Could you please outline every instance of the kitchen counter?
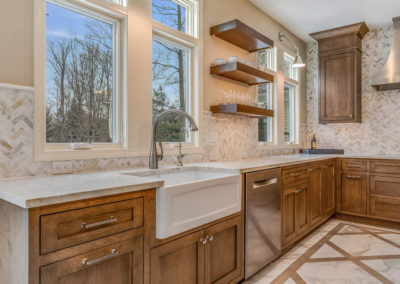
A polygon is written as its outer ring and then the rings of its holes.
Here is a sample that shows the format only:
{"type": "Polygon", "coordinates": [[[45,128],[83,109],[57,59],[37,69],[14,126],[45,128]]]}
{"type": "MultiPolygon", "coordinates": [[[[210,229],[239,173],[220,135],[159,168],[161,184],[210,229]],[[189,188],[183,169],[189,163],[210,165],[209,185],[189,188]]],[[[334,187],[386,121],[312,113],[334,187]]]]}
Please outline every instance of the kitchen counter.
{"type": "MultiPolygon", "coordinates": [[[[119,171],[100,172],[85,174],[73,174],[56,176],[18,178],[3,179],[0,183],[0,198],[23,208],[30,208],[85,199],[143,190],[162,187],[164,183],[162,179],[157,179],[146,177],[146,173],[154,173],[180,170],[173,166],[167,166],[158,170],[140,169],[127,169],[119,171]]],[[[396,155],[391,156],[375,155],[318,155],[298,154],[296,155],[272,156],[259,159],[244,159],[235,161],[199,163],[184,166],[183,169],[195,168],[210,171],[222,171],[233,174],[250,172],[305,163],[325,160],[335,158],[383,159],[400,160],[400,156],[396,155]]]]}
{"type": "Polygon", "coordinates": [[[8,202],[19,206],[23,208],[30,208],[49,205],[110,195],[137,191],[159,187],[163,187],[163,181],[144,177],[140,177],[122,174],[130,170],[114,172],[101,172],[85,174],[73,174],[56,176],[17,178],[5,179],[0,182],[0,198],[8,202]]]}

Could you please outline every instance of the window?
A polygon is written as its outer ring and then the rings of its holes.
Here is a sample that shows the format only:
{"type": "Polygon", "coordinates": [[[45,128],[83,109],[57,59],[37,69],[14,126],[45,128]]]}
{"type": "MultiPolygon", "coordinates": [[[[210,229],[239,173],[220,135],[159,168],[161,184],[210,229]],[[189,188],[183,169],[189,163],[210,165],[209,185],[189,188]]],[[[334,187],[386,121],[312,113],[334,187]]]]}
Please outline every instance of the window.
{"type": "Polygon", "coordinates": [[[284,53],[283,72],[284,76],[286,77],[297,81],[298,79],[298,69],[293,67],[293,62],[294,64],[295,57],[286,52],[284,53]]]}
{"type": "Polygon", "coordinates": [[[285,83],[284,88],[284,142],[287,143],[294,143],[295,141],[295,90],[296,92],[295,86],[285,83]]]}
{"type": "Polygon", "coordinates": [[[119,98],[120,94],[118,64],[119,60],[119,44],[117,40],[119,31],[119,21],[110,17],[88,9],[62,1],[46,1],[46,76],[45,80],[46,90],[46,143],[92,142],[97,143],[120,143],[119,124],[119,98]]]}
{"type": "MultiPolygon", "coordinates": [[[[164,111],[168,109],[180,109],[190,113],[190,99],[188,87],[189,68],[188,63],[188,58],[190,58],[190,49],[181,45],[171,42],[169,42],[162,38],[154,37],[153,42],[153,120],[164,111]]],[[[163,142],[179,142],[180,138],[186,137],[186,135],[181,135],[181,130],[184,126],[185,120],[178,117],[172,117],[159,127],[157,140],[163,142]]]]}
{"type": "MultiPolygon", "coordinates": [[[[152,11],[153,17],[152,76],[153,120],[162,112],[169,109],[180,109],[185,111],[192,115],[195,119],[198,113],[198,97],[197,95],[198,77],[193,74],[198,74],[199,62],[198,56],[199,41],[196,36],[199,32],[194,28],[198,26],[195,15],[197,15],[197,1],[181,0],[153,0],[153,7],[152,11]]],[[[188,143],[193,141],[192,137],[185,132],[186,122],[182,117],[171,117],[159,125],[157,141],[166,142],[177,142],[182,141],[188,143]]]]}
{"type": "MultiPolygon", "coordinates": [[[[274,86],[276,85],[269,83],[271,84],[264,84],[258,85],[257,91],[258,93],[258,103],[264,108],[274,110],[274,86]]],[[[258,123],[258,141],[262,143],[273,143],[273,117],[266,117],[264,118],[259,118],[258,123]]],[[[275,73],[276,71],[276,60],[277,48],[272,48],[264,50],[257,52],[257,60],[259,65],[263,67],[270,72],[275,73]]]]}
{"type": "MultiPolygon", "coordinates": [[[[259,118],[258,125],[258,142],[266,142],[270,143],[273,142],[273,117],[266,117],[264,118],[259,118]]],[[[259,104],[264,104],[265,109],[274,109],[273,104],[273,84],[264,84],[258,86],[258,100],[259,104]]]]}

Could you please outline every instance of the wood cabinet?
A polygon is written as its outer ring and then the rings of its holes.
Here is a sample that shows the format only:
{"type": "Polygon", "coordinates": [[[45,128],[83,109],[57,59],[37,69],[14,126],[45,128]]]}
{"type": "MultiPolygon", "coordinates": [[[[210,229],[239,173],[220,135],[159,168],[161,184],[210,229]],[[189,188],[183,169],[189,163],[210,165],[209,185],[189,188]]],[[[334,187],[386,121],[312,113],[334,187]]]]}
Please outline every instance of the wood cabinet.
{"type": "Polygon", "coordinates": [[[309,196],[309,192],[308,183],[304,183],[302,184],[289,186],[283,190],[282,199],[282,226],[283,230],[282,234],[283,238],[283,245],[284,247],[291,243],[294,240],[302,236],[309,228],[311,223],[310,221],[309,196]]]}
{"type": "Polygon", "coordinates": [[[335,160],[327,160],[329,161],[311,163],[304,166],[290,167],[284,168],[282,171],[283,189],[282,194],[282,244],[284,248],[287,247],[300,239],[327,220],[335,213],[335,172],[336,164],[335,160]]]}
{"type": "Polygon", "coordinates": [[[195,283],[218,284],[229,283],[236,279],[240,279],[243,274],[243,243],[242,216],[237,216],[188,235],[151,249],[151,284],[166,283],[188,284],[195,283]]]}
{"type": "Polygon", "coordinates": [[[361,214],[367,214],[367,176],[363,174],[357,174],[343,173],[342,176],[341,201],[341,210],[345,212],[361,214]]]}
{"type": "Polygon", "coordinates": [[[66,284],[70,283],[79,284],[107,284],[112,283],[114,284],[143,283],[143,235],[135,238],[130,239],[105,247],[79,255],[45,266],[40,269],[41,284],[51,284],[55,283],[66,284]]]}
{"type": "Polygon", "coordinates": [[[361,70],[362,72],[361,59],[362,55],[361,46],[362,38],[369,31],[365,23],[358,23],[356,24],[311,34],[319,43],[319,121],[321,124],[334,123],[348,123],[361,122],[361,70]]]}

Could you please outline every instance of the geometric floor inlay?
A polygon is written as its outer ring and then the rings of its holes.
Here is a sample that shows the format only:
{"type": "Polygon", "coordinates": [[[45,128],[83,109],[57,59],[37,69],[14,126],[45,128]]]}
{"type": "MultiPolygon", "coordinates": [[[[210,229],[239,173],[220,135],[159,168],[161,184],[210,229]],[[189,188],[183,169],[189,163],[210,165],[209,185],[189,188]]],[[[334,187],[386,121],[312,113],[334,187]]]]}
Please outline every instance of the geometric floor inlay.
{"type": "Polygon", "coordinates": [[[400,231],[344,222],[333,221],[325,232],[317,231],[313,236],[309,237],[308,244],[299,245],[286,257],[284,256],[271,266],[266,268],[250,279],[243,283],[250,284],[287,284],[299,283],[322,284],[333,284],[346,283],[351,284],[400,283],[400,231]]]}

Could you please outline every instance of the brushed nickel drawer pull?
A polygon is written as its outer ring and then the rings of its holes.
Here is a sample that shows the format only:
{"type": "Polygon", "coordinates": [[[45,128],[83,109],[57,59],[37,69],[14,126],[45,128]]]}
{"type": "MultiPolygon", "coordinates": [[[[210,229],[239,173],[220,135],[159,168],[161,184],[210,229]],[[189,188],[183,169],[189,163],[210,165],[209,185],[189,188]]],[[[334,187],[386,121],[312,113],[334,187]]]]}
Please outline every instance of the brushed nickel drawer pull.
{"type": "Polygon", "coordinates": [[[200,238],[200,241],[204,246],[207,242],[207,237],[205,238],[200,238]]]}
{"type": "Polygon", "coordinates": [[[354,176],[348,175],[347,178],[352,179],[359,179],[362,177],[360,176],[354,176]]]}
{"type": "Polygon", "coordinates": [[[88,260],[87,258],[82,259],[82,264],[85,265],[91,265],[100,262],[104,260],[106,260],[118,255],[118,251],[116,249],[112,249],[110,254],[108,254],[98,258],[92,260],[88,260]]]}
{"type": "Polygon", "coordinates": [[[278,183],[277,182],[277,178],[270,178],[272,179],[268,179],[256,182],[253,183],[253,188],[255,189],[266,186],[274,184],[278,183]]]}
{"type": "Polygon", "coordinates": [[[297,177],[301,176],[300,175],[300,173],[292,173],[292,176],[297,177]]]}
{"type": "Polygon", "coordinates": [[[207,239],[209,242],[213,241],[214,237],[213,235],[207,235],[207,239]]]}
{"type": "Polygon", "coordinates": [[[119,220],[113,216],[109,216],[111,217],[107,220],[102,221],[90,224],[85,223],[87,222],[82,222],[81,224],[81,228],[86,229],[87,229],[104,225],[116,222],[119,220]]]}

